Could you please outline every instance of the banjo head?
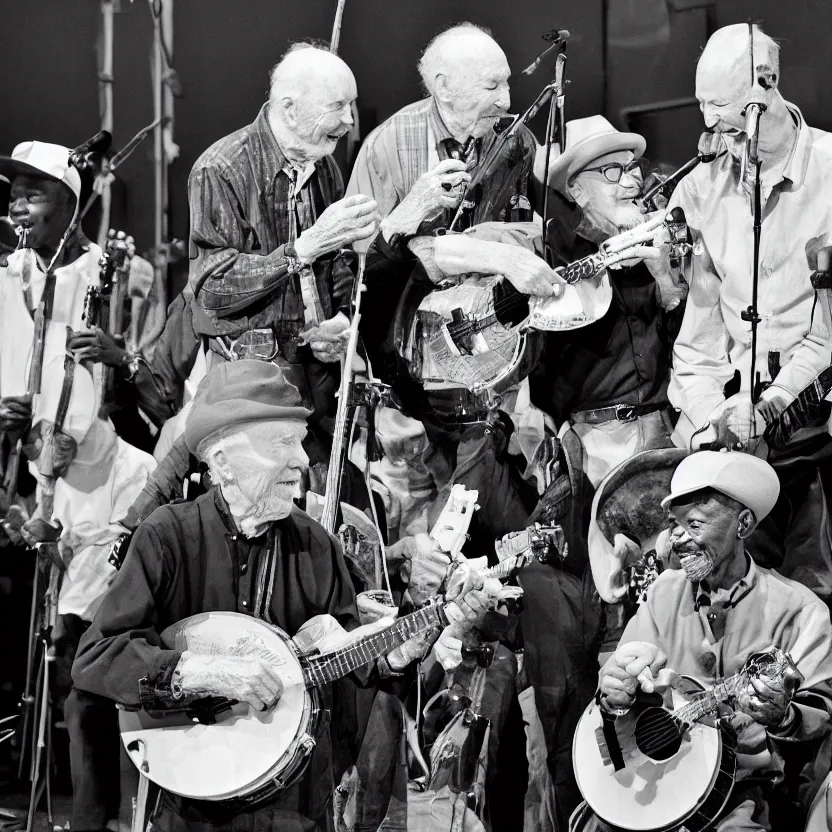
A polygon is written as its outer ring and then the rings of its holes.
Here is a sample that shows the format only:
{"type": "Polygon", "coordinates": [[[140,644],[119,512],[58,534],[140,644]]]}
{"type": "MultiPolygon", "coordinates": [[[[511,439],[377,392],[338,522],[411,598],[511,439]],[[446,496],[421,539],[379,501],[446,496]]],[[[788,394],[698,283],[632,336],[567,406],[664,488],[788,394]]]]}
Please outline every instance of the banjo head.
{"type": "Polygon", "coordinates": [[[284,632],[249,616],[235,613],[210,612],[185,619],[161,633],[164,645],[178,650],[210,655],[259,656],[279,669],[285,689],[276,706],[264,712],[255,711],[246,703],[239,703],[217,715],[215,724],[205,725],[192,721],[185,713],[156,717],[144,712],[120,711],[120,726],[123,743],[134,764],[144,771],[152,782],[173,793],[193,799],[215,801],[245,796],[275,772],[279,772],[299,753],[305,757],[307,734],[315,707],[293,645],[284,632]]]}
{"type": "MultiPolygon", "coordinates": [[[[616,773],[611,763],[605,765],[596,734],[603,727],[600,707],[593,701],[584,712],[573,739],[573,759],[575,774],[581,794],[597,816],[616,828],[636,832],[655,832],[676,827],[702,806],[717,781],[721,766],[723,745],[720,730],[707,722],[696,722],[679,745],[656,746],[652,758],[643,754],[645,719],[640,720],[636,709],[626,716],[617,718],[615,725],[623,751],[625,767],[616,773]]],[[[687,701],[677,690],[669,691],[676,709],[687,701]]],[[[641,712],[646,718],[648,731],[658,709],[647,709],[641,712]]]]}

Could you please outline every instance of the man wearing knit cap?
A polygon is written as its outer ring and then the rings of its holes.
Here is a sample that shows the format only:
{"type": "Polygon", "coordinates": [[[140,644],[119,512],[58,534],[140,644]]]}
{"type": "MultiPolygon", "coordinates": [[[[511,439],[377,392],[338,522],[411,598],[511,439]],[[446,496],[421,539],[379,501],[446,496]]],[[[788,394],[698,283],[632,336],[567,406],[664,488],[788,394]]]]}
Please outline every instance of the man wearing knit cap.
{"type": "MultiPolygon", "coordinates": [[[[768,463],[748,454],[705,451],[687,456],[674,471],[670,495],[662,501],[674,525],[669,537],[670,548],[678,555],[683,569],[665,570],[650,589],[647,598],[627,626],[616,651],[602,669],[599,702],[612,716],[627,712],[642,691],[648,694],[670,681],[674,673],[690,675],[709,687],[722,678],[739,672],[751,655],[775,647],[790,655],[794,665],[778,678],[754,678],[737,695],[732,720],[738,731],[738,774],[732,794],[715,827],[718,831],[786,829],[796,818],[782,813],[782,800],[773,801],[773,785],[782,779],[785,756],[793,766],[801,754],[812,755],[811,741],[826,734],[832,709],[832,628],[827,608],[806,588],[754,563],[746,552],[746,539],[772,509],[780,492],[777,475],[768,463]]],[[[594,806],[609,824],[615,824],[614,809],[594,806]]],[[[585,829],[608,829],[597,817],[585,829]]]]}
{"type": "MultiPolygon", "coordinates": [[[[181,619],[208,610],[227,610],[262,618],[293,635],[314,616],[325,616],[330,648],[358,626],[355,594],[339,544],[316,522],[293,504],[308,458],[302,446],[308,413],[297,390],[275,364],[243,360],[218,366],[207,375],[197,393],[184,430],[188,448],[208,466],[214,486],[196,501],[161,507],[136,529],[124,564],[80,646],[72,674],[77,688],[129,707],[156,710],[172,706],[182,695],[223,696],[243,701],[260,710],[273,706],[282,693],[280,673],[267,662],[177,652],[161,648],[159,632],[181,619]],[[273,584],[258,580],[258,575],[274,575],[273,584]]],[[[305,776],[270,803],[233,818],[213,805],[165,795],[153,825],[163,830],[212,829],[253,828],[276,831],[329,830],[332,824],[332,748],[328,732],[319,737],[305,776]]],[[[397,648],[363,672],[362,681],[400,674],[412,660],[426,651],[427,639],[417,638],[397,648]]],[[[458,620],[478,616],[490,602],[482,590],[469,591],[475,576],[457,600],[458,620]]]]}

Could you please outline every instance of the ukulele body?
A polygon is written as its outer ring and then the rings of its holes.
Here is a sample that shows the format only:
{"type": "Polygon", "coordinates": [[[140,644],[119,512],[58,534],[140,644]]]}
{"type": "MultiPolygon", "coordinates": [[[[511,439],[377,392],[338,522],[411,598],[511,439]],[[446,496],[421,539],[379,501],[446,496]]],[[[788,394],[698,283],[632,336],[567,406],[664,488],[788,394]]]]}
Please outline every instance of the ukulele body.
{"type": "Polygon", "coordinates": [[[736,767],[736,735],[728,724],[711,716],[696,722],[681,739],[662,744],[656,739],[663,727],[670,727],[673,722],[672,711],[686,704],[690,697],[706,689],[695,680],[681,675],[663,697],[637,704],[624,716],[608,719],[595,702],[591,703],[580,720],[573,743],[573,758],[576,777],[581,793],[595,814],[615,829],[631,832],[666,832],[684,829],[693,832],[708,829],[723,809],[732,789],[736,767]]]}

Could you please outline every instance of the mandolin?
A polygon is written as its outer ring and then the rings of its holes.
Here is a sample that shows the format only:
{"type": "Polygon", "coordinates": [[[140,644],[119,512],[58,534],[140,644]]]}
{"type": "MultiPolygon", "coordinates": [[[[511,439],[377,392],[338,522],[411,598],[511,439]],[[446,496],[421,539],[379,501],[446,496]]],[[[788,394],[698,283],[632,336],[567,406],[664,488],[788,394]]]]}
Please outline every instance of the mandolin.
{"type": "Polygon", "coordinates": [[[663,697],[656,695],[644,697],[623,716],[608,716],[595,701],[588,706],[580,720],[573,742],[573,763],[579,790],[595,814],[615,829],[630,832],[667,832],[683,827],[691,832],[708,829],[719,815],[731,794],[736,770],[736,734],[726,720],[714,716],[721,703],[729,703],[751,678],[781,678],[794,669],[790,656],[776,649],[751,655],[741,671],[706,690],[696,679],[681,675],[663,697]]]}

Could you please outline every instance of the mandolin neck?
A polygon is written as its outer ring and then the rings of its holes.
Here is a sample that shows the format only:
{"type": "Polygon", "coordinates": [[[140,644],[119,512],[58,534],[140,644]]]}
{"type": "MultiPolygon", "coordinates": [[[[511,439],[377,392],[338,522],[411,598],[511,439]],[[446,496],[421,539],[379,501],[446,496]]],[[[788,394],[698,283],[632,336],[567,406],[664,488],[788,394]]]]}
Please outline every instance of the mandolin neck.
{"type": "Polygon", "coordinates": [[[691,725],[715,710],[721,704],[731,699],[743,685],[747,683],[748,675],[745,671],[742,671],[715,684],[713,688],[698,696],[674,712],[676,719],[683,723],[691,725]]]}
{"type": "Polygon", "coordinates": [[[376,660],[415,636],[423,633],[435,627],[442,628],[448,623],[444,613],[446,604],[430,604],[397,620],[393,625],[377,633],[367,636],[336,651],[319,655],[306,656],[305,664],[306,687],[317,687],[331,683],[376,660]]]}

